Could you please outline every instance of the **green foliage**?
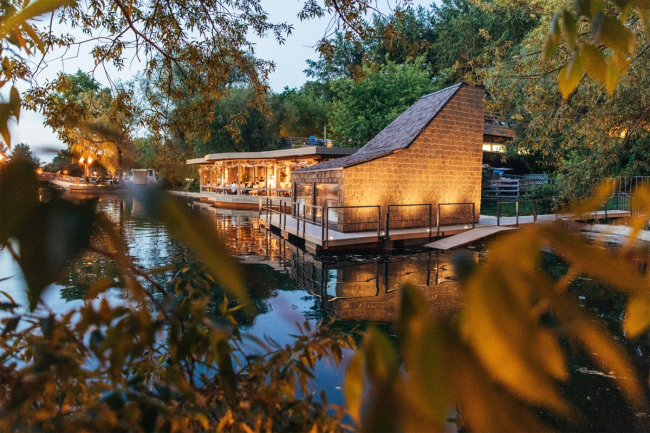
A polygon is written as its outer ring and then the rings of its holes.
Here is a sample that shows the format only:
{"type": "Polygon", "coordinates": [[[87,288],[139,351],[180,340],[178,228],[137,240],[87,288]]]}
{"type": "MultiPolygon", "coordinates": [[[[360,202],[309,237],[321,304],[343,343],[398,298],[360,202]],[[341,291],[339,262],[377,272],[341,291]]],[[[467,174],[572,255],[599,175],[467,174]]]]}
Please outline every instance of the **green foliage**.
{"type": "Polygon", "coordinates": [[[494,0],[478,2],[466,0],[445,0],[439,5],[433,4],[430,9],[418,8],[397,9],[389,16],[374,15],[369,30],[372,36],[362,40],[345,38],[344,33],[337,33],[328,41],[329,48],[318,61],[308,61],[307,75],[324,82],[332,82],[340,78],[361,79],[365,74],[364,65],[370,67],[384,65],[389,61],[399,64],[421,57],[420,61],[426,66],[431,78],[436,77],[443,84],[452,84],[464,78],[465,74],[477,68],[490,66],[494,51],[507,52],[524,38],[527,32],[536,27],[539,20],[535,5],[524,2],[515,6],[494,0]]]}
{"type": "Polygon", "coordinates": [[[18,143],[20,144],[15,145],[11,153],[8,158],[9,161],[24,161],[31,165],[35,171],[40,165],[40,159],[36,156],[28,145],[23,143],[18,143]]]}
{"type": "Polygon", "coordinates": [[[46,164],[43,168],[43,172],[49,172],[54,173],[67,171],[70,176],[83,176],[83,167],[78,163],[80,156],[75,155],[74,153],[67,149],[63,149],[56,154],[51,163],[46,164]]]}
{"type": "Polygon", "coordinates": [[[379,66],[374,70],[366,67],[364,79],[356,83],[350,79],[342,79],[332,83],[332,88],[337,98],[334,104],[330,119],[330,123],[333,135],[340,140],[352,147],[362,146],[379,132],[422,96],[436,90],[429,77],[428,71],[422,66],[422,58],[413,61],[409,61],[401,66],[389,61],[385,66],[379,66]]]}

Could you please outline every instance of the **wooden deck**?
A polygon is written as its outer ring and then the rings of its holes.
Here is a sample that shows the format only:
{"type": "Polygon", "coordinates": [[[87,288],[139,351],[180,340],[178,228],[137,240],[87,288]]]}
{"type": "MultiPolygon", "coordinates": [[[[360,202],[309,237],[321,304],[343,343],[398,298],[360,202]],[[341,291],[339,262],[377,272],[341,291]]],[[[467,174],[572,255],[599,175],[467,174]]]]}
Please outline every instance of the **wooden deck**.
{"type": "Polygon", "coordinates": [[[472,243],[500,232],[513,230],[516,227],[498,226],[485,226],[463,232],[452,236],[446,237],[424,245],[424,247],[435,249],[444,250],[456,248],[472,243]]]}
{"type": "MultiPolygon", "coordinates": [[[[501,217],[497,226],[497,217],[481,215],[473,231],[471,224],[441,226],[439,239],[436,239],[438,232],[435,226],[430,229],[426,227],[407,229],[390,229],[390,238],[386,240],[384,231],[341,232],[330,229],[326,231],[321,225],[302,221],[288,215],[281,215],[277,211],[272,213],[267,222],[267,214],[261,213],[259,220],[261,226],[278,229],[284,237],[293,236],[304,240],[306,249],[311,252],[316,252],[327,249],[346,250],[368,248],[393,248],[399,246],[426,246],[432,248],[438,247],[429,245],[434,239],[438,242],[443,238],[471,231],[473,234],[454,239],[450,237],[444,244],[444,249],[455,248],[495,234],[507,229],[517,228],[517,217],[501,217]],[[488,229],[479,231],[476,229],[488,229]]],[[[594,212],[585,215],[559,214],[538,215],[536,222],[534,216],[519,216],[518,221],[519,227],[531,224],[549,222],[560,219],[581,221],[623,218],[631,216],[629,211],[612,211],[607,211],[607,217],[604,211],[594,212]]]]}
{"type": "Polygon", "coordinates": [[[114,191],[119,187],[108,185],[98,185],[75,184],[73,183],[55,179],[42,179],[56,187],[72,192],[110,192],[114,191]]]}

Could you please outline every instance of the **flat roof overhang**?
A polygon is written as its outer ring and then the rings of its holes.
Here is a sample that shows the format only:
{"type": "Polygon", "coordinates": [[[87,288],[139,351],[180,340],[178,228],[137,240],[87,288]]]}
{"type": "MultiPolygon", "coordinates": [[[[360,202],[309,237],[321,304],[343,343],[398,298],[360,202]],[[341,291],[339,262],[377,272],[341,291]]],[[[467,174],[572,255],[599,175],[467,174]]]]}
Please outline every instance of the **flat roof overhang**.
{"type": "Polygon", "coordinates": [[[228,160],[261,159],[289,159],[305,157],[311,158],[318,157],[336,158],[349,155],[355,153],[358,149],[352,148],[328,147],[324,146],[308,146],[300,148],[256,152],[239,152],[225,153],[209,154],[202,158],[188,159],[185,164],[203,164],[218,161],[228,160]]]}
{"type": "Polygon", "coordinates": [[[516,134],[514,130],[507,126],[495,124],[485,123],[483,131],[484,136],[500,137],[509,138],[515,138],[516,134]]]}

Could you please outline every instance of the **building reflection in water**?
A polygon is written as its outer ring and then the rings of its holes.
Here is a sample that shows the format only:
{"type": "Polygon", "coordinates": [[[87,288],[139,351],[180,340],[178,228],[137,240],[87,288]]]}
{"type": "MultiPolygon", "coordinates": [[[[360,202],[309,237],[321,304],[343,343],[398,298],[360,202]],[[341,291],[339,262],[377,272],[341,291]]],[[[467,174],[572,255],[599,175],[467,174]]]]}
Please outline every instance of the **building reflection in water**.
{"type": "MultiPolygon", "coordinates": [[[[290,274],[305,290],[319,298],[321,308],[339,320],[385,322],[394,322],[398,310],[399,290],[405,283],[411,283],[421,290],[434,315],[447,318],[461,308],[461,293],[452,269],[451,261],[452,253],[443,253],[432,251],[400,255],[314,257],[274,233],[260,229],[257,223],[257,212],[225,210],[199,205],[205,212],[211,213],[219,231],[235,257],[245,264],[266,264],[278,271],[290,274]]],[[[477,261],[479,253],[473,253],[477,261]]]]}

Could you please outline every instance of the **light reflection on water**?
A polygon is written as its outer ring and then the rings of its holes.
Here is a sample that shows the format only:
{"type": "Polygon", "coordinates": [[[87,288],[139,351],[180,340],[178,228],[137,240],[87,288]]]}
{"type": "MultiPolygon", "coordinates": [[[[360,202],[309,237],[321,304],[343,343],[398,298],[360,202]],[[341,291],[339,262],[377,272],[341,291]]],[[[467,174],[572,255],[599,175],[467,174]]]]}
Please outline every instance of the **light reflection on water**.
{"type": "MultiPolygon", "coordinates": [[[[257,221],[257,212],[219,209],[195,202],[195,209],[212,219],[231,253],[242,265],[244,276],[256,295],[264,300],[265,305],[251,323],[245,324],[248,331],[274,334],[273,338],[283,341],[288,333],[294,331],[294,323],[309,320],[316,322],[328,314],[336,320],[390,323],[395,319],[399,289],[404,283],[410,283],[420,288],[435,314],[448,317],[460,308],[460,293],[452,271],[451,255],[428,251],[397,255],[350,255],[313,257],[277,235],[260,228],[257,221]],[[290,330],[278,322],[289,323],[290,330]]],[[[171,265],[194,262],[190,249],[169,236],[164,226],[147,217],[143,206],[138,200],[125,195],[106,195],[101,197],[99,207],[114,223],[126,241],[132,261],[141,269],[149,270],[171,265]]],[[[117,271],[109,259],[94,253],[88,253],[70,264],[64,276],[44,294],[44,299],[51,310],[62,313],[71,308],[81,305],[86,290],[101,278],[116,278],[117,271]]],[[[0,282],[0,288],[24,301],[24,284],[18,268],[7,252],[0,253],[0,278],[14,276],[9,280],[0,282]]],[[[117,290],[108,296],[115,302],[126,297],[117,290]]],[[[161,274],[160,278],[171,277],[171,272],[161,274]]],[[[480,254],[474,252],[477,261],[480,254]]]]}
{"type": "MultiPolygon", "coordinates": [[[[399,289],[402,284],[409,282],[422,289],[432,308],[439,315],[446,316],[458,310],[460,303],[459,291],[451,270],[450,256],[427,252],[392,256],[381,255],[313,257],[276,235],[259,228],[256,212],[218,209],[194,202],[195,209],[212,219],[231,253],[242,265],[243,273],[256,304],[256,313],[242,325],[243,330],[258,336],[268,335],[281,344],[290,343],[300,324],[307,320],[314,325],[326,317],[334,318],[336,325],[348,330],[361,322],[390,322],[395,318],[399,289]]],[[[146,216],[141,202],[126,195],[105,195],[100,198],[99,208],[109,216],[125,239],[134,264],[146,271],[172,264],[192,263],[194,259],[189,248],[170,237],[164,227],[146,216]]],[[[101,278],[117,278],[117,270],[109,259],[94,253],[88,253],[69,264],[66,274],[45,292],[42,300],[53,312],[62,313],[83,305],[85,291],[101,278]]],[[[0,251],[0,279],[14,274],[12,279],[0,283],[0,290],[6,290],[22,304],[26,303],[20,271],[6,251],[0,251]]],[[[342,403],[341,390],[342,370],[319,364],[317,386],[326,389],[332,403],[342,403]]],[[[127,296],[118,289],[101,296],[113,304],[127,302],[127,296]]],[[[170,271],[157,276],[163,281],[173,276],[170,271]]],[[[343,365],[347,363],[348,354],[344,354],[343,365]]]]}

